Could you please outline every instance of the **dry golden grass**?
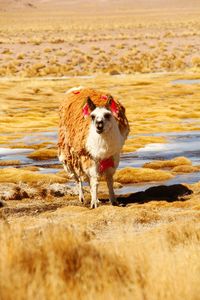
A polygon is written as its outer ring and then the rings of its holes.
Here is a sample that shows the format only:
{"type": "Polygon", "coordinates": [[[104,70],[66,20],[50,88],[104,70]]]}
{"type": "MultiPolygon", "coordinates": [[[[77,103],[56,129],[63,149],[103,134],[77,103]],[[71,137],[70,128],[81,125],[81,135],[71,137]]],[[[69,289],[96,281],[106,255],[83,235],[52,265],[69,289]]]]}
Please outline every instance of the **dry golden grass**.
{"type": "MultiPolygon", "coordinates": [[[[122,296],[129,281],[129,271],[122,257],[121,260],[117,255],[110,250],[109,252],[96,246],[91,244],[89,234],[80,234],[62,226],[55,226],[49,225],[38,234],[38,230],[31,230],[24,232],[23,228],[19,228],[15,232],[10,245],[3,239],[4,245],[2,254],[4,258],[4,264],[1,263],[1,274],[4,274],[4,281],[1,277],[1,296],[5,299],[9,299],[11,295],[9,291],[10,289],[8,278],[14,281],[13,291],[13,295],[17,299],[25,299],[42,298],[55,299],[58,297],[64,299],[66,294],[74,299],[78,297],[86,297],[90,289],[90,297],[94,296],[96,292],[100,295],[109,289],[110,284],[114,282],[112,290],[114,294],[122,296]],[[126,286],[121,290],[117,287],[122,281],[126,286]],[[18,273],[23,267],[24,272],[23,279],[18,273]],[[28,291],[22,297],[21,289],[28,291]],[[17,247],[18,251],[9,251],[14,248],[17,247]],[[16,246],[20,239],[22,242],[16,246]],[[118,264],[114,263],[118,258],[118,264]],[[95,273],[96,280],[93,279],[95,273]],[[24,241],[24,233],[26,237],[24,241]],[[114,289],[117,288],[117,293],[114,289]]],[[[11,230],[7,228],[6,232],[8,233],[7,239],[11,230]]]]}
{"type": "Polygon", "coordinates": [[[62,183],[66,182],[66,178],[63,178],[57,175],[51,174],[40,174],[33,171],[21,169],[11,168],[5,168],[7,169],[2,169],[0,173],[0,181],[1,183],[5,183],[9,182],[16,183],[22,182],[27,183],[38,183],[36,182],[45,183],[62,183]]]}
{"type": "Polygon", "coordinates": [[[24,12],[16,9],[15,13],[8,11],[0,12],[1,43],[2,49],[0,56],[0,76],[17,76],[28,77],[82,75],[97,73],[107,73],[113,75],[121,73],[129,74],[134,73],[147,73],[165,71],[175,71],[190,70],[199,71],[199,61],[198,42],[199,22],[196,7],[178,14],[173,9],[167,10],[159,9],[147,11],[130,8],[130,2],[128,8],[121,7],[121,14],[112,9],[114,4],[107,3],[108,8],[103,12],[94,11],[89,13],[90,9],[86,9],[84,12],[78,11],[78,15],[70,12],[72,8],[60,10],[44,9],[41,14],[39,9],[28,10],[24,12]],[[15,23],[15,27],[8,25],[15,23]]]}
{"type": "Polygon", "coordinates": [[[123,151],[130,152],[144,146],[149,143],[161,143],[166,142],[165,138],[161,136],[139,136],[139,134],[161,132],[182,131],[199,130],[200,128],[198,121],[200,114],[198,97],[200,97],[199,89],[197,84],[192,86],[178,85],[172,85],[170,82],[179,78],[184,78],[195,79],[199,77],[194,74],[189,76],[171,75],[147,75],[128,75],[124,77],[104,76],[99,75],[95,79],[95,83],[93,78],[73,78],[65,80],[55,81],[41,81],[33,79],[29,81],[17,79],[14,81],[3,81],[0,88],[1,98],[1,105],[0,144],[6,144],[12,147],[20,147],[39,149],[45,148],[52,145],[52,140],[47,138],[43,143],[29,145],[19,139],[29,135],[31,140],[31,132],[55,131],[58,123],[58,107],[64,96],[64,92],[71,87],[81,85],[86,86],[94,86],[100,89],[109,90],[111,85],[115,87],[112,93],[115,96],[125,105],[127,116],[130,122],[130,137],[127,141],[123,151]],[[194,122],[186,122],[192,118],[194,122]],[[166,106],[163,110],[163,102],[166,106]]]}
{"type": "Polygon", "coordinates": [[[3,160],[1,161],[0,159],[0,166],[8,166],[19,165],[22,163],[18,160],[3,160]]]}
{"type": "Polygon", "coordinates": [[[199,170],[199,167],[192,166],[186,165],[179,165],[181,166],[177,166],[172,169],[172,172],[179,173],[188,173],[199,172],[200,168],[199,170]]]}
{"type": "Polygon", "coordinates": [[[22,170],[35,171],[39,171],[39,168],[35,166],[25,166],[22,168],[20,169],[22,170]]]}
{"type": "MultiPolygon", "coordinates": [[[[83,207],[62,207],[52,212],[49,203],[49,211],[38,214],[35,205],[31,209],[36,212],[28,217],[25,208],[26,204],[18,206],[18,213],[20,209],[24,212],[20,218],[16,218],[11,211],[10,216],[8,212],[9,206],[1,211],[2,220],[0,230],[1,247],[0,268],[0,294],[2,299],[39,299],[43,298],[54,299],[65,299],[67,294],[70,299],[114,299],[118,298],[129,299],[173,299],[177,300],[188,299],[194,300],[199,293],[200,243],[199,206],[198,196],[194,195],[190,200],[182,203],[178,202],[171,204],[154,202],[141,205],[132,205],[126,208],[103,206],[96,210],[89,210],[83,207]],[[77,225],[72,227],[72,222],[77,225]]],[[[196,185],[193,190],[198,192],[200,188],[196,185]]]]}
{"type": "Polygon", "coordinates": [[[128,167],[130,168],[125,168],[117,171],[114,177],[115,180],[123,184],[134,183],[144,182],[155,181],[164,181],[173,178],[173,175],[166,171],[159,170],[155,170],[148,168],[132,168],[128,167]]]}
{"type": "Polygon", "coordinates": [[[57,150],[49,149],[40,149],[38,150],[37,150],[29,154],[28,157],[35,160],[46,160],[54,158],[58,157],[57,156],[57,150]]]}
{"type": "Polygon", "coordinates": [[[168,168],[173,168],[184,165],[185,166],[191,166],[192,163],[191,162],[188,158],[184,157],[177,157],[175,158],[170,160],[160,161],[162,160],[157,160],[147,163],[146,163],[142,166],[145,168],[157,169],[168,168]]]}

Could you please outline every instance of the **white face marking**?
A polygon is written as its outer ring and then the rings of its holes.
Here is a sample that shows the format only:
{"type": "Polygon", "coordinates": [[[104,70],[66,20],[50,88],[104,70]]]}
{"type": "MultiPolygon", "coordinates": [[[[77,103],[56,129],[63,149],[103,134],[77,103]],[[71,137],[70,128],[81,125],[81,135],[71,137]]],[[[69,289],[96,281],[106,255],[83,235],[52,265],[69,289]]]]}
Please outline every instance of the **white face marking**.
{"type": "Polygon", "coordinates": [[[112,119],[113,117],[111,112],[107,109],[103,107],[98,107],[93,110],[95,111],[92,111],[91,115],[90,115],[92,119],[92,123],[95,128],[97,133],[107,132],[107,131],[111,129],[112,125],[112,119]]]}

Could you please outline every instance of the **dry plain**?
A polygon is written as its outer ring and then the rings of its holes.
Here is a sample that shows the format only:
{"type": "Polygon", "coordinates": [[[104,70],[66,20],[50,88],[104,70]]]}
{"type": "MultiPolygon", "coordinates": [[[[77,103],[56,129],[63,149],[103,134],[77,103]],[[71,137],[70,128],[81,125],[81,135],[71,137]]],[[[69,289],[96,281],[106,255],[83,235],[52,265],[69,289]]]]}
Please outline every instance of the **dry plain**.
{"type": "MultiPolygon", "coordinates": [[[[103,201],[98,209],[92,210],[78,203],[75,189],[57,161],[56,133],[58,124],[58,108],[68,88],[79,85],[90,86],[109,91],[125,105],[130,125],[130,135],[123,150],[124,157],[131,155],[132,162],[140,149],[154,145],[169,145],[169,134],[198,133],[200,129],[200,90],[199,86],[200,72],[199,40],[200,28],[198,3],[186,8],[146,9],[139,7],[129,9],[129,3],[114,10],[107,4],[91,14],[74,6],[72,10],[54,10],[52,5],[47,12],[45,3],[39,7],[40,1],[36,1],[33,7],[24,2],[26,7],[13,7],[11,0],[8,6],[0,6],[0,102],[0,209],[0,299],[129,299],[189,299],[199,299],[200,291],[200,181],[180,181],[194,193],[176,199],[172,197],[149,199],[140,203],[139,198],[126,206],[114,207],[103,201]],[[9,155],[4,151],[17,151],[21,154],[9,155]]],[[[115,179],[115,186],[118,192],[129,184],[133,188],[145,184],[163,184],[180,176],[190,174],[190,178],[199,174],[200,166],[185,154],[172,156],[165,161],[158,159],[127,169],[130,162],[125,162],[125,167],[118,170],[115,179]]],[[[103,180],[100,185],[100,199],[107,199],[107,193],[103,180]]],[[[88,187],[85,191],[89,202],[88,187]]]]}

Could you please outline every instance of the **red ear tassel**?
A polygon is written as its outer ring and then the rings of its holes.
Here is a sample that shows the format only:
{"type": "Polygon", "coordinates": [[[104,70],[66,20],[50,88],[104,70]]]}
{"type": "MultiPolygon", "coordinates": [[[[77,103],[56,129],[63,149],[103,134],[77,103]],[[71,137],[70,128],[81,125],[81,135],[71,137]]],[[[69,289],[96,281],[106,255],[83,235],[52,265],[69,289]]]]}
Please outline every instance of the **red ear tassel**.
{"type": "Polygon", "coordinates": [[[89,116],[90,115],[88,103],[85,103],[85,104],[82,109],[83,114],[85,118],[89,116]]]}
{"type": "Polygon", "coordinates": [[[117,116],[119,112],[119,109],[116,102],[112,99],[110,102],[110,108],[113,114],[117,116]]]}

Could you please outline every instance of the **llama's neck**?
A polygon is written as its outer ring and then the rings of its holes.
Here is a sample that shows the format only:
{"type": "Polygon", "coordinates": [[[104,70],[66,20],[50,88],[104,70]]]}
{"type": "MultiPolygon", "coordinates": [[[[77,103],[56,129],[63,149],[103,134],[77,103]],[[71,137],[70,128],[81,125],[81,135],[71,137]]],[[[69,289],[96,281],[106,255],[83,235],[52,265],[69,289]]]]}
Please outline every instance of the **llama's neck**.
{"type": "Polygon", "coordinates": [[[86,143],[86,148],[93,158],[98,160],[101,159],[105,159],[116,154],[120,152],[122,148],[124,140],[120,132],[117,124],[116,123],[108,132],[104,132],[100,134],[97,133],[95,127],[91,126],[89,130],[89,134],[86,143]]]}

